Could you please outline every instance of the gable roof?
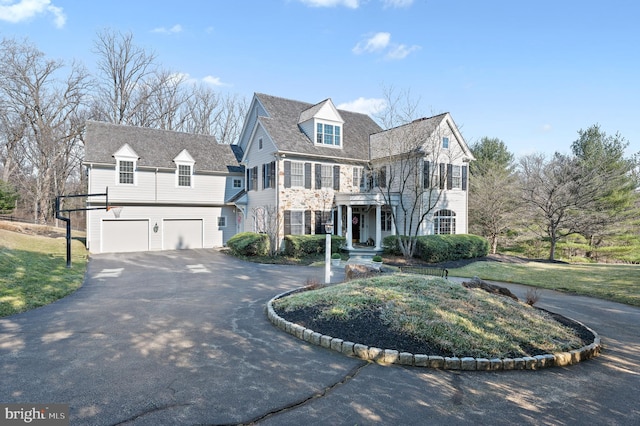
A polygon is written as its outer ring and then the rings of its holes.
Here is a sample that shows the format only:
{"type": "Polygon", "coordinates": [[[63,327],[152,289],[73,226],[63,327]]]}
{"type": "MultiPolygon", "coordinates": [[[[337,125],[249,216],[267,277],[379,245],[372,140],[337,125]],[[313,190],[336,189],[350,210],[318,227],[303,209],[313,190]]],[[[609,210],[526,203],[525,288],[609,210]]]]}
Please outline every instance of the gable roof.
{"type": "Polygon", "coordinates": [[[301,129],[298,124],[303,112],[308,115],[318,107],[322,106],[324,102],[315,105],[308,103],[257,93],[253,95],[267,111],[268,116],[259,116],[258,121],[272,138],[279,152],[296,153],[327,157],[341,158],[365,161],[369,161],[369,135],[383,130],[368,115],[342,110],[338,111],[343,120],[342,148],[333,148],[316,145],[301,129]]]}
{"type": "Polygon", "coordinates": [[[420,151],[429,150],[429,146],[425,146],[430,138],[440,135],[435,133],[442,131],[442,126],[448,126],[449,130],[455,138],[465,156],[472,160],[474,159],[471,152],[449,113],[443,113],[435,116],[417,119],[409,123],[402,125],[371,135],[371,143],[370,147],[372,160],[390,156],[394,156],[407,153],[407,151],[419,152],[420,151]]]}
{"type": "Polygon", "coordinates": [[[85,147],[84,164],[116,164],[116,160],[113,155],[126,144],[140,156],[137,163],[138,167],[155,167],[173,169],[177,168],[173,160],[185,149],[195,161],[195,171],[221,172],[243,172],[243,167],[239,165],[232,147],[226,144],[218,144],[215,137],[211,136],[115,124],[90,120],[86,122],[84,143],[85,147]]]}

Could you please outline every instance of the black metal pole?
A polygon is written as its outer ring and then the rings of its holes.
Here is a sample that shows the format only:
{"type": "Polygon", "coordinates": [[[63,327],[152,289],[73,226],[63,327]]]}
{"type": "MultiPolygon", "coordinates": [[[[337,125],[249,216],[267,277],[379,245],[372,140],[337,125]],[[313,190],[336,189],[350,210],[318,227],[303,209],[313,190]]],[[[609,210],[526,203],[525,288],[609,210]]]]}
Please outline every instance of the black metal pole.
{"type": "Polygon", "coordinates": [[[71,221],[69,217],[68,219],[66,219],[66,256],[67,257],[66,266],[67,268],[71,268],[71,221]]]}

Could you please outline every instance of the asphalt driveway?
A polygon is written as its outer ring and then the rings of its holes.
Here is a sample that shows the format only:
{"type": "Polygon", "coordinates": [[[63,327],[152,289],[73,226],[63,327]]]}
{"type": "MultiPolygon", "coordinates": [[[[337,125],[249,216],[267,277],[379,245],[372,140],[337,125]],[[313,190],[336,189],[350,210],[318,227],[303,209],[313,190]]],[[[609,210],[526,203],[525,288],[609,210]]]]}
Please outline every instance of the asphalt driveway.
{"type": "MultiPolygon", "coordinates": [[[[554,424],[640,424],[640,309],[594,299],[545,291],[538,305],[586,323],[600,334],[606,349],[599,358],[575,366],[538,371],[456,372],[371,364],[304,343],[272,326],[265,316],[264,305],[273,295],[305,284],[308,279],[323,280],[324,268],[258,265],[243,262],[211,249],[95,256],[90,261],[85,285],[71,296],[43,308],[0,319],[0,402],[67,403],[71,405],[71,423],[96,425],[235,424],[255,422],[259,424],[554,424]]],[[[509,286],[519,297],[525,293],[525,287],[509,286]]]]}

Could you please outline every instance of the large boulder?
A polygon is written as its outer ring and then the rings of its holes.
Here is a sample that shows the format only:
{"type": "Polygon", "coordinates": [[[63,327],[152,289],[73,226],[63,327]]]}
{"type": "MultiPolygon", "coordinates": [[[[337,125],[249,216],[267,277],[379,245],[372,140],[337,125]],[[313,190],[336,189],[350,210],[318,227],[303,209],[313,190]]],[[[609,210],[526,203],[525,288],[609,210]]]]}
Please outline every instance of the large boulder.
{"type": "Polygon", "coordinates": [[[485,282],[477,277],[472,277],[474,278],[470,281],[463,282],[462,285],[467,288],[479,288],[490,293],[503,296],[506,296],[518,301],[518,298],[507,288],[485,282]]]}
{"type": "Polygon", "coordinates": [[[381,272],[379,267],[370,266],[361,264],[348,264],[345,266],[345,270],[346,280],[348,281],[353,279],[366,278],[380,274],[381,272]]]}

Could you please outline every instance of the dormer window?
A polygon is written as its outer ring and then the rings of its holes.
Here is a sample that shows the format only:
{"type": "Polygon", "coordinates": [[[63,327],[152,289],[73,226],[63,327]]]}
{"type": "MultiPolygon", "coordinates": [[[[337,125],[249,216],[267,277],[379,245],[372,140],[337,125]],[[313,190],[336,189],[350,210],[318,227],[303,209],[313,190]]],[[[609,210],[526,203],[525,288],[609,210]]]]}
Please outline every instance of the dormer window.
{"type": "Polygon", "coordinates": [[[134,161],[120,160],[118,164],[119,184],[129,184],[134,185],[134,161]]]}
{"type": "Polygon", "coordinates": [[[136,185],[137,181],[136,176],[136,172],[137,162],[139,158],[136,152],[127,144],[124,144],[113,156],[116,160],[116,169],[117,167],[116,182],[117,185],[136,185]]]}
{"type": "Polygon", "coordinates": [[[178,186],[183,187],[191,187],[191,180],[192,170],[190,165],[178,165],[178,186]]]}
{"type": "Polygon", "coordinates": [[[194,181],[193,177],[195,161],[188,152],[187,150],[184,150],[176,157],[173,160],[176,165],[176,186],[180,188],[190,188],[194,186],[194,181]]]}
{"type": "Polygon", "coordinates": [[[336,146],[341,146],[341,126],[322,123],[317,123],[316,138],[316,143],[320,144],[336,146]]]}

